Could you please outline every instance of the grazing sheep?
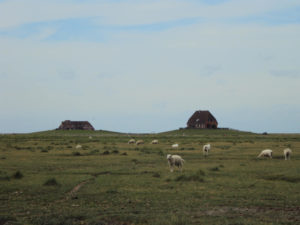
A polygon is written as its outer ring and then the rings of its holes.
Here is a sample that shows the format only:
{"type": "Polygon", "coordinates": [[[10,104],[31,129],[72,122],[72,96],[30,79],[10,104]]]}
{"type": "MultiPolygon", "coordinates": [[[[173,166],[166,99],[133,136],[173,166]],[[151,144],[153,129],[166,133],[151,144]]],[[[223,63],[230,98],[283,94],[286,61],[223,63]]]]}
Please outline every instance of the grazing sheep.
{"type": "Polygon", "coordinates": [[[174,155],[168,154],[167,157],[168,162],[170,169],[171,172],[173,172],[174,165],[175,166],[177,166],[180,170],[181,171],[182,171],[182,167],[184,162],[184,159],[180,158],[182,157],[178,155],[174,155]]]}
{"type": "Polygon", "coordinates": [[[134,144],[135,143],[135,139],[130,139],[128,142],[128,144],[134,144]]]}
{"type": "Polygon", "coordinates": [[[285,160],[290,159],[290,156],[292,152],[292,150],[288,148],[284,149],[283,151],[285,159],[285,160]]]}
{"type": "Polygon", "coordinates": [[[208,155],[209,150],[210,152],[211,146],[210,144],[209,144],[207,144],[203,146],[203,155],[208,155]]]}
{"type": "Polygon", "coordinates": [[[82,146],[78,144],[78,146],[77,144],[75,148],[78,149],[82,148],[82,146]]]}
{"type": "Polygon", "coordinates": [[[136,145],[144,144],[144,141],[142,140],[138,140],[136,143],[136,145]]]}
{"type": "Polygon", "coordinates": [[[177,143],[175,144],[174,145],[173,143],[172,148],[178,148],[179,146],[177,143]]]}
{"type": "Polygon", "coordinates": [[[89,139],[92,139],[92,136],[89,136],[89,139]]]}
{"type": "Polygon", "coordinates": [[[152,141],[151,144],[158,144],[158,139],[157,141],[156,139],[152,141]]]}
{"type": "Polygon", "coordinates": [[[262,156],[272,158],[272,150],[268,149],[264,150],[257,156],[258,158],[262,156]]]}

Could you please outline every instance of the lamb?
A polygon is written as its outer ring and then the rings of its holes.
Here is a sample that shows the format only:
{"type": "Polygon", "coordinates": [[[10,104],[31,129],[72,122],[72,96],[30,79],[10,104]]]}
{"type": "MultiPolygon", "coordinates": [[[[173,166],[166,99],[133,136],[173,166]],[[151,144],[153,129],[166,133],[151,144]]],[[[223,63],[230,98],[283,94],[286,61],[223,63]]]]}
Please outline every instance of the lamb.
{"type": "Polygon", "coordinates": [[[180,158],[182,157],[178,155],[174,155],[168,154],[167,157],[168,162],[170,169],[171,172],[173,172],[174,165],[175,166],[177,166],[180,170],[181,172],[182,170],[182,168],[184,161],[185,163],[184,159],[180,158]]]}
{"type": "Polygon", "coordinates": [[[292,150],[288,148],[284,149],[283,151],[285,159],[285,160],[290,159],[290,156],[292,152],[292,150]]]}
{"type": "Polygon", "coordinates": [[[257,156],[258,158],[262,156],[272,158],[272,150],[268,149],[264,150],[257,156]]]}
{"type": "Polygon", "coordinates": [[[136,145],[144,144],[144,141],[142,140],[138,140],[136,143],[136,145]]]}
{"type": "Polygon", "coordinates": [[[158,144],[158,139],[157,141],[156,139],[152,141],[151,144],[158,144]]]}
{"type": "Polygon", "coordinates": [[[206,155],[204,156],[208,155],[209,150],[210,152],[211,146],[210,144],[207,144],[203,146],[203,155],[206,155]]]}
{"type": "Polygon", "coordinates": [[[77,149],[81,149],[82,147],[80,144],[76,145],[75,149],[76,148],[77,149]]]}
{"type": "Polygon", "coordinates": [[[128,144],[134,144],[135,143],[135,139],[130,139],[128,142],[128,144]]]}
{"type": "Polygon", "coordinates": [[[178,148],[179,146],[177,143],[175,144],[174,145],[173,143],[172,148],[178,148]]]}

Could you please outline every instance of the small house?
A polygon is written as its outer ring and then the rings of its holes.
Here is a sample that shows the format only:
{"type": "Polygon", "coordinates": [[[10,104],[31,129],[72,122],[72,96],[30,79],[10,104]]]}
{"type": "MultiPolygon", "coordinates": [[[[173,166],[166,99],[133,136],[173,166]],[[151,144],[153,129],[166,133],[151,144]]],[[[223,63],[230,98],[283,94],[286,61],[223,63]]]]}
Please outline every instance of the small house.
{"type": "Polygon", "coordinates": [[[190,117],[187,123],[187,128],[210,128],[215,129],[218,127],[218,123],[214,116],[208,111],[207,110],[205,111],[198,110],[190,117]]]}
{"type": "Polygon", "coordinates": [[[61,124],[58,129],[59,130],[95,130],[93,126],[87,121],[74,121],[66,120],[62,122],[61,123],[61,124]]]}

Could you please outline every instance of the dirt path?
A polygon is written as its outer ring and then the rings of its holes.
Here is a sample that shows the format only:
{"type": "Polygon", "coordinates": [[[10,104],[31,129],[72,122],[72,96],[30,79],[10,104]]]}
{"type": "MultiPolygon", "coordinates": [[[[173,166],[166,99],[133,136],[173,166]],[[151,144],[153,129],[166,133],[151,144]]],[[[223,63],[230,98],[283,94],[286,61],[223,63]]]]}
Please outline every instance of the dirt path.
{"type": "Polygon", "coordinates": [[[78,192],[81,187],[89,182],[96,180],[95,179],[95,178],[92,178],[85,180],[75,186],[71,191],[66,194],[65,200],[67,200],[74,197],[76,193],[77,192],[78,192]]]}

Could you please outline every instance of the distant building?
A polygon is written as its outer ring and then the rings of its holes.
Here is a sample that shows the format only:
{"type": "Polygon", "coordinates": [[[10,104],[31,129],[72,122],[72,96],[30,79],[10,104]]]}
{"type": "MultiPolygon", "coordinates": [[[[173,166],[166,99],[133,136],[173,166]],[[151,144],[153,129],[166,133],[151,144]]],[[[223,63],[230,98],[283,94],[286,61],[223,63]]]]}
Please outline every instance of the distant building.
{"type": "Polygon", "coordinates": [[[210,128],[215,129],[218,127],[218,123],[214,116],[208,111],[204,111],[198,110],[200,111],[196,111],[189,119],[187,123],[187,128],[210,128]]]}
{"type": "Polygon", "coordinates": [[[66,120],[62,122],[58,129],[59,130],[95,130],[93,126],[87,121],[74,121],[66,120]]]}

